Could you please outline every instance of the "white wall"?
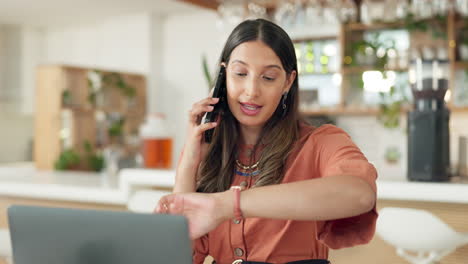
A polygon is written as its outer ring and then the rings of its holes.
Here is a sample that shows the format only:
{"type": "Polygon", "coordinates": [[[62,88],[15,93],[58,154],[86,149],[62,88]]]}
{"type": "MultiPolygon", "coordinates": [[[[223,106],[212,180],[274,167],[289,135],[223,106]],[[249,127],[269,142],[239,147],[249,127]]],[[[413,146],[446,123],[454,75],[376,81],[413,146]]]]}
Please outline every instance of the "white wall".
{"type": "Polygon", "coordinates": [[[21,113],[29,115],[33,115],[35,111],[35,100],[36,78],[36,69],[39,64],[43,63],[44,57],[44,34],[42,30],[38,28],[28,27],[22,27],[22,41],[21,46],[22,52],[20,76],[21,84],[21,101],[19,111],[21,113]]]}
{"type": "Polygon", "coordinates": [[[350,135],[352,139],[372,164],[377,168],[380,178],[393,179],[403,179],[406,177],[407,167],[407,136],[405,130],[406,125],[406,120],[401,120],[401,127],[396,129],[386,129],[379,123],[377,121],[375,116],[341,116],[336,119],[338,126],[346,131],[350,135]],[[385,152],[388,147],[395,147],[400,151],[401,157],[397,163],[389,163],[385,161],[385,152]]]}
{"type": "Polygon", "coordinates": [[[63,27],[47,28],[45,31],[45,63],[59,63],[101,68],[123,71],[142,73],[145,74],[149,72],[149,49],[150,39],[149,34],[150,18],[148,14],[135,14],[125,16],[117,17],[100,22],[71,27],[63,27]]]}
{"type": "Polygon", "coordinates": [[[207,54],[210,70],[213,72],[225,40],[216,27],[216,14],[211,11],[201,11],[190,15],[174,15],[166,18],[164,26],[164,40],[163,69],[162,73],[163,81],[163,87],[157,97],[162,98],[161,105],[162,111],[167,114],[169,120],[173,122],[173,130],[176,139],[174,153],[174,165],[178,157],[183,146],[188,118],[188,112],[191,108],[192,104],[208,95],[208,87],[206,83],[202,69],[202,54],[207,54]]]}
{"type": "Polygon", "coordinates": [[[149,33],[150,37],[149,52],[149,71],[147,81],[148,90],[147,91],[148,113],[163,112],[162,105],[165,99],[161,96],[164,92],[163,70],[165,66],[163,62],[163,55],[165,51],[164,40],[164,22],[166,18],[163,16],[154,14],[150,16],[150,28],[149,33]]]}
{"type": "Polygon", "coordinates": [[[0,122],[1,126],[0,133],[0,162],[4,162],[21,161],[31,159],[31,144],[33,136],[34,89],[35,87],[35,67],[40,60],[42,55],[42,36],[41,31],[31,27],[9,25],[0,25],[0,122]]]}
{"type": "Polygon", "coordinates": [[[12,25],[0,25],[0,56],[2,59],[0,62],[0,102],[2,111],[32,115],[34,110],[35,69],[38,63],[42,60],[43,54],[43,35],[40,29],[31,27],[12,25]]]}
{"type": "Polygon", "coordinates": [[[21,95],[22,80],[21,79],[21,60],[23,55],[21,47],[22,39],[22,32],[20,26],[6,25],[0,25],[0,55],[2,59],[0,61],[0,72],[1,76],[0,81],[0,111],[6,112],[10,112],[17,108],[18,102],[21,95]]]}
{"type": "Polygon", "coordinates": [[[27,115],[10,112],[8,113],[0,112],[0,163],[5,163],[32,160],[32,152],[33,128],[34,124],[32,115],[27,115]]]}

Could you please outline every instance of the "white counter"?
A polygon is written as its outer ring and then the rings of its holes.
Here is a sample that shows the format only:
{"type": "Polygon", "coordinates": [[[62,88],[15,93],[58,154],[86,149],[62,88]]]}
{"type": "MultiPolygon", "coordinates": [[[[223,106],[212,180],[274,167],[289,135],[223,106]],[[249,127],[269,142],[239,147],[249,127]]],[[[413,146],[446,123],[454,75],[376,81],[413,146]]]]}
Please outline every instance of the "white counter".
{"type": "Polygon", "coordinates": [[[117,179],[107,179],[98,173],[80,172],[37,171],[31,163],[26,163],[15,166],[0,167],[0,195],[5,196],[57,200],[98,203],[111,204],[125,204],[126,200],[123,192],[118,188],[117,179]]]}
{"type": "Polygon", "coordinates": [[[104,174],[87,172],[75,172],[39,171],[35,169],[33,163],[22,163],[7,166],[9,167],[0,167],[0,196],[4,196],[28,198],[68,201],[91,203],[121,205],[126,205],[133,192],[139,188],[156,186],[168,188],[174,185],[175,171],[163,170],[122,170],[120,176],[108,177],[104,174]]]}
{"type": "Polygon", "coordinates": [[[411,182],[404,180],[394,181],[377,180],[378,195],[378,199],[393,200],[401,200],[420,201],[437,202],[460,203],[468,203],[468,183],[459,183],[449,182],[445,183],[427,182],[411,182]]]}
{"type": "MultiPolygon", "coordinates": [[[[85,172],[73,172],[37,171],[31,162],[7,167],[0,167],[0,196],[6,196],[41,199],[120,205],[127,205],[131,196],[137,191],[157,187],[170,189],[174,186],[175,178],[175,171],[167,170],[123,169],[118,176],[109,178],[102,174],[85,172]]],[[[377,183],[378,191],[378,199],[460,203],[468,203],[468,183],[437,183],[409,182],[405,180],[396,180],[388,181],[379,179],[377,183]]]]}

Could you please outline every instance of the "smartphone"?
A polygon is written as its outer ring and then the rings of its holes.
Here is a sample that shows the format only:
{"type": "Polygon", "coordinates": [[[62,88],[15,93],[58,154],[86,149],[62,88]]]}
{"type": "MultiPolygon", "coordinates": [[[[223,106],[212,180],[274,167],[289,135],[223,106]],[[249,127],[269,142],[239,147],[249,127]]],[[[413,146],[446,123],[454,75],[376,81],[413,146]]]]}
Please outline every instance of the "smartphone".
{"type": "MultiPolygon", "coordinates": [[[[226,83],[226,70],[224,66],[221,66],[216,82],[213,93],[212,97],[216,98],[220,98],[217,104],[215,104],[212,112],[207,112],[203,123],[215,122],[221,110],[225,109],[227,92],[226,83]]],[[[212,138],[215,128],[208,130],[204,132],[204,141],[207,143],[211,143],[212,138]]]]}

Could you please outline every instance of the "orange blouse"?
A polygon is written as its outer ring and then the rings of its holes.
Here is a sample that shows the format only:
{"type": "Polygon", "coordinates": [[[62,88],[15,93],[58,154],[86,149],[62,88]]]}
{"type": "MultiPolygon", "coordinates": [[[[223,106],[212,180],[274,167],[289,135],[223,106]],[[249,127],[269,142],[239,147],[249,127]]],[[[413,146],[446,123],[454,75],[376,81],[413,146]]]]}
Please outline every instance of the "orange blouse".
{"type": "MultiPolygon", "coordinates": [[[[224,222],[208,234],[195,241],[193,257],[193,263],[201,264],[207,255],[213,256],[217,264],[229,264],[238,259],[274,263],[283,263],[307,259],[328,259],[328,248],[335,249],[352,246],[369,242],[373,237],[377,215],[375,208],[371,211],[355,217],[325,221],[306,221],[280,220],[257,218],[248,218],[236,223],[234,220],[224,222]]],[[[286,163],[286,172],[282,182],[284,183],[338,175],[350,175],[363,178],[376,191],[375,181],[377,176],[376,170],[343,130],[331,125],[326,125],[316,128],[301,123],[300,128],[300,137],[286,163]]],[[[252,177],[235,175],[232,185],[246,185],[247,189],[252,187],[254,183],[252,177]]],[[[239,149],[239,158],[244,164],[248,164],[248,155],[253,146],[240,144],[239,149]]]]}

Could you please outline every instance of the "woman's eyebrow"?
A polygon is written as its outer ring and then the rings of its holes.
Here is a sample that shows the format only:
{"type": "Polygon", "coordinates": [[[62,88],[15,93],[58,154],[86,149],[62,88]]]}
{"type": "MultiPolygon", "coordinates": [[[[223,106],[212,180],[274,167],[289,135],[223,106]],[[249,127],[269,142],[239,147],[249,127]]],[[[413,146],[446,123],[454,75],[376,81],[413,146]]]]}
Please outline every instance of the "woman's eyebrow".
{"type": "Polygon", "coordinates": [[[281,70],[283,70],[282,67],[278,66],[280,65],[273,64],[272,65],[268,65],[264,67],[267,68],[277,68],[281,70]]]}
{"type": "MultiPolygon", "coordinates": [[[[263,67],[266,68],[277,68],[281,70],[283,70],[282,67],[276,64],[270,64],[272,65],[267,65],[263,67]]],[[[241,60],[233,60],[232,62],[233,64],[235,63],[239,63],[247,66],[249,65],[245,62],[241,60]]]]}
{"type": "Polygon", "coordinates": [[[232,61],[233,65],[235,63],[240,63],[245,65],[249,65],[248,64],[240,60],[236,60],[232,61]]]}

